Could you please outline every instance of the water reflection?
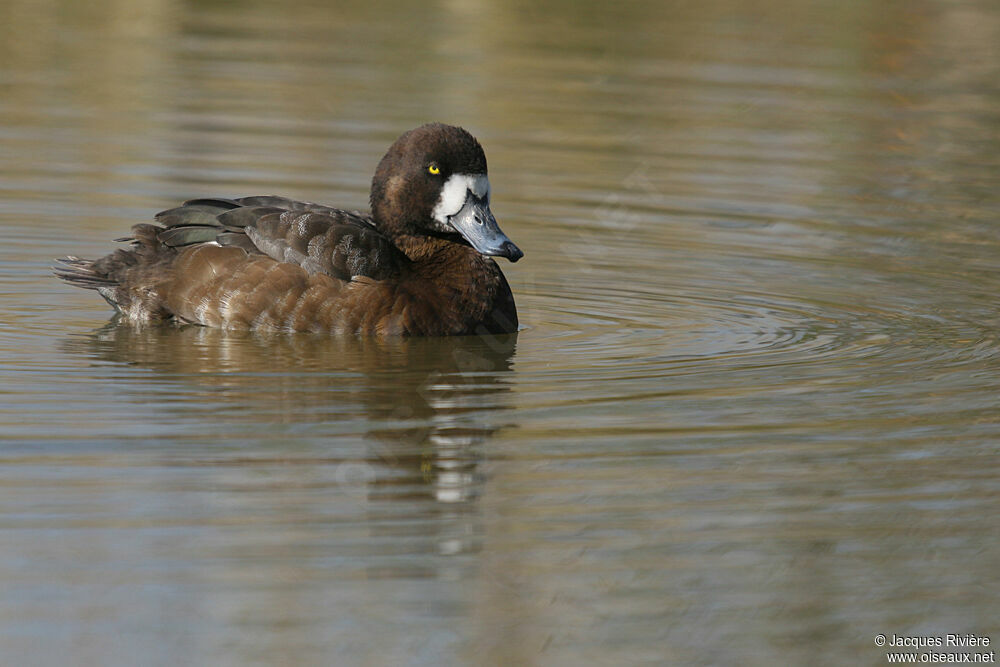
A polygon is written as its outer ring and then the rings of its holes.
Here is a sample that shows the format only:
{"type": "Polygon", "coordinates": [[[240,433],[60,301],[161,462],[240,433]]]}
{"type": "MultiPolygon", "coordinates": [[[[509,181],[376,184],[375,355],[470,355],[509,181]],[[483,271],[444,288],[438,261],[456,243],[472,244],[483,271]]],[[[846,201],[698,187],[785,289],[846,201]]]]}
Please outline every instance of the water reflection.
{"type": "Polygon", "coordinates": [[[189,398],[165,406],[176,419],[206,418],[206,410],[218,423],[302,425],[321,441],[326,430],[329,437],[351,434],[350,426],[363,423],[364,457],[339,461],[335,475],[345,489],[374,498],[390,493],[398,499],[398,486],[413,487],[406,493],[412,497],[429,497],[443,503],[468,502],[477,496],[481,480],[478,470],[483,443],[501,429],[514,426],[508,401],[517,334],[502,336],[380,340],[339,337],[231,332],[192,326],[130,327],[113,321],[84,338],[71,338],[63,342],[63,351],[97,360],[151,369],[160,382],[171,385],[181,384],[189,398]]]}

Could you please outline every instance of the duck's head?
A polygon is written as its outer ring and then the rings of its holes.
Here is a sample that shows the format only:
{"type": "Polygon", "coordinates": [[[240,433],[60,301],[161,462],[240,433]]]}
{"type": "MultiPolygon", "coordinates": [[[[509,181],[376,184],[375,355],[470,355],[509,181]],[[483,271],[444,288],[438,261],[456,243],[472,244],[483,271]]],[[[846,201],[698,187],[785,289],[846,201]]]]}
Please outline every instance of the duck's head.
{"type": "Polygon", "coordinates": [[[390,148],[377,167],[372,183],[371,204],[373,216],[380,231],[392,237],[405,235],[441,237],[467,244],[483,255],[505,257],[515,263],[524,254],[500,229],[490,209],[490,188],[484,151],[476,139],[462,128],[435,123],[419,127],[400,136],[390,148]]]}

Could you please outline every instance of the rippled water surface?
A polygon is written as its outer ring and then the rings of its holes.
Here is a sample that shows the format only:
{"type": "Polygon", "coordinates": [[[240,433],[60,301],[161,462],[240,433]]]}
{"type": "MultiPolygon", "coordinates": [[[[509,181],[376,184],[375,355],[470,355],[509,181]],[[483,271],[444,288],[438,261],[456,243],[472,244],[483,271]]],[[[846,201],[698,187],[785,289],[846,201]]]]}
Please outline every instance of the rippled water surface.
{"type": "Polygon", "coordinates": [[[455,2],[331,7],[325,3],[93,2],[6,0],[0,14],[0,419],[0,657],[5,664],[884,664],[874,636],[974,633],[999,641],[1000,500],[1000,4],[978,1],[536,3],[455,2]],[[132,328],[115,324],[103,300],[50,278],[54,256],[106,254],[131,225],[188,197],[274,193],[363,209],[373,166],[398,133],[432,119],[465,125],[481,139],[489,157],[495,214],[527,257],[505,266],[524,325],[516,336],[486,339],[367,341],[298,335],[266,337],[192,328],[132,328]]]}

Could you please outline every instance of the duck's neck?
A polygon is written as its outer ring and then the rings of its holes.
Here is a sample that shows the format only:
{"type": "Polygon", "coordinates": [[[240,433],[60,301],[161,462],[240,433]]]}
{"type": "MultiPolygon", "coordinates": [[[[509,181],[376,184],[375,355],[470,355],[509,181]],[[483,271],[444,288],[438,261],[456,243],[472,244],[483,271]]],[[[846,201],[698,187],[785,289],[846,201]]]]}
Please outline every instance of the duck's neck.
{"type": "Polygon", "coordinates": [[[418,267],[431,274],[438,276],[445,282],[465,276],[483,266],[495,264],[467,245],[444,238],[431,237],[424,235],[399,235],[392,238],[394,243],[418,267]]]}
{"type": "Polygon", "coordinates": [[[412,261],[413,270],[428,284],[433,285],[448,313],[446,320],[458,322],[452,333],[508,333],[517,330],[517,315],[510,289],[496,261],[482,255],[469,246],[444,239],[424,236],[398,236],[392,240],[412,261]]]}

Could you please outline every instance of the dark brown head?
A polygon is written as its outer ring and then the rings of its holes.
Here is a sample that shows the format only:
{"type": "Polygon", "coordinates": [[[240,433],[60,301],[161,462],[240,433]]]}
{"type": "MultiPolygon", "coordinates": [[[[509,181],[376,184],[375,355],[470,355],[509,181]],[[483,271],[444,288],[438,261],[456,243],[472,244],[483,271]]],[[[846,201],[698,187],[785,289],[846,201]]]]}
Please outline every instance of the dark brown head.
{"type": "Polygon", "coordinates": [[[399,137],[379,163],[372,182],[371,203],[373,216],[380,231],[391,237],[403,235],[442,237],[470,245],[483,255],[505,257],[514,263],[524,255],[500,229],[489,207],[490,193],[485,154],[477,140],[462,128],[434,123],[411,130],[399,137]]]}

